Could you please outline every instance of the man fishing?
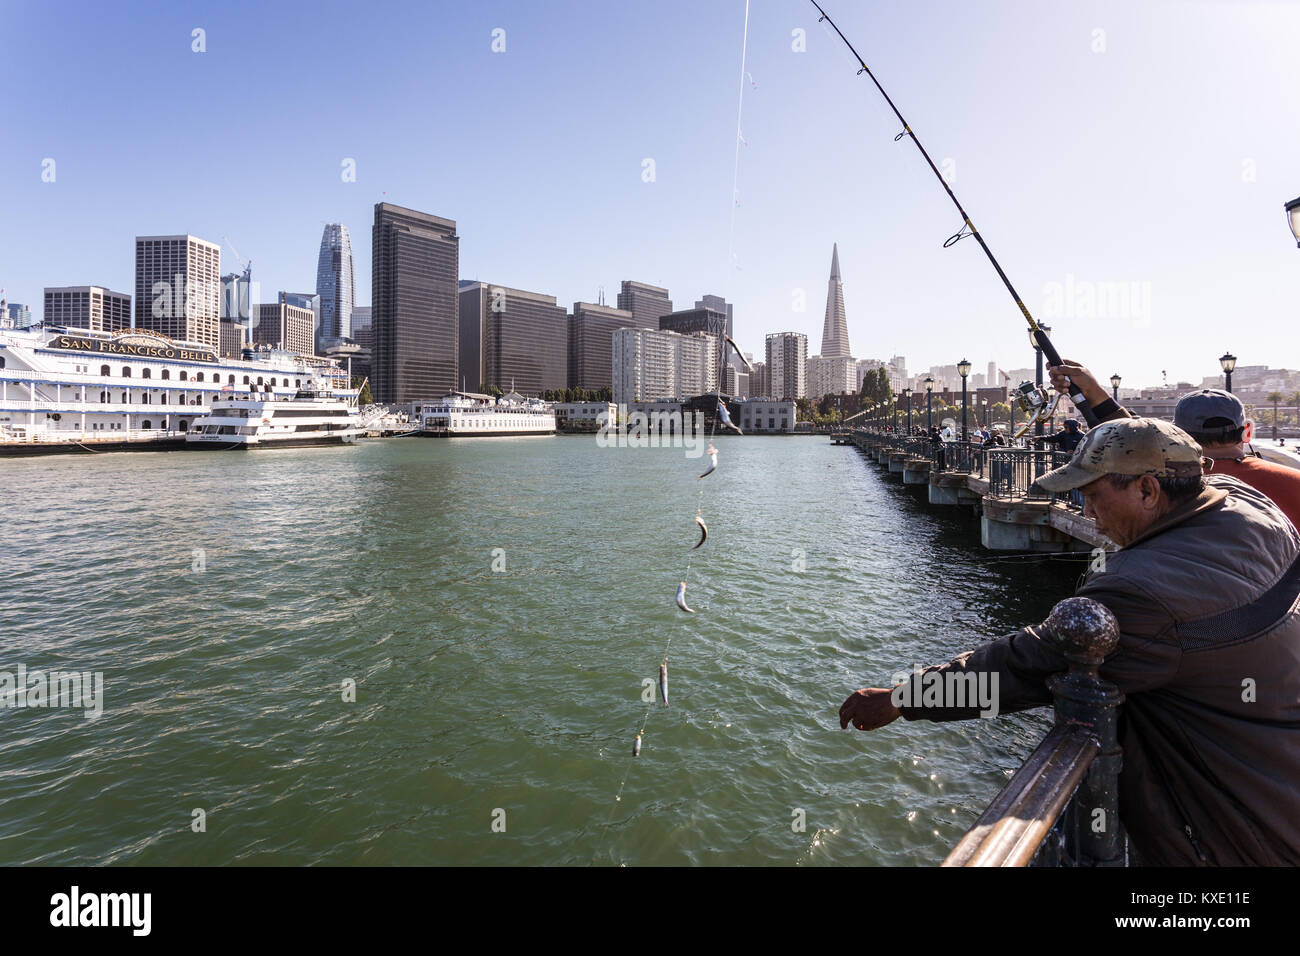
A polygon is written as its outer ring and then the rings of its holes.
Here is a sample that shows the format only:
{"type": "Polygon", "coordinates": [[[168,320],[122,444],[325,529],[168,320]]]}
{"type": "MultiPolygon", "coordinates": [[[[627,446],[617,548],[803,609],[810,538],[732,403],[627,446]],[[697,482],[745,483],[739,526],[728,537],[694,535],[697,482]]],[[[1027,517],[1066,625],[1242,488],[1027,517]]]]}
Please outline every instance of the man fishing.
{"type": "MultiPolygon", "coordinates": [[[[1125,695],[1119,720],[1123,765],[1119,778],[1120,815],[1141,865],[1300,865],[1300,815],[1294,812],[1300,785],[1300,534],[1264,494],[1230,476],[1202,476],[1201,447],[1177,426],[1159,420],[1118,417],[1091,430],[1067,464],[1044,475],[1037,484],[1050,493],[1081,489],[1087,515],[1120,549],[1108,555],[1103,569],[1090,573],[1076,594],[1105,604],[1119,621],[1121,641],[1099,671],[1125,695]]],[[[912,676],[911,687],[862,689],[849,697],[840,709],[840,726],[873,731],[898,719],[939,721],[974,718],[980,709],[947,702],[899,707],[895,701],[921,701],[926,674],[971,674],[999,689],[996,712],[1014,712],[1052,703],[1045,679],[1068,666],[1050,631],[1035,624],[912,676]]],[[[1123,415],[1099,397],[1093,407],[1100,414],[1123,415]]]]}
{"type": "Polygon", "coordinates": [[[1053,434],[1036,437],[1031,440],[1047,444],[1055,444],[1059,450],[1068,453],[1073,453],[1084,436],[1077,419],[1071,418],[1064,422],[1064,429],[1053,434]]]}
{"type": "MultiPolygon", "coordinates": [[[[810,0],[896,115],[902,129],[895,139],[910,138],[964,223],[943,245],[973,237],[1024,317],[1035,345],[1091,429],[1067,464],[1042,476],[1037,483],[1048,492],[1082,491],[1086,514],[1119,547],[1077,592],[1108,607],[1121,625],[1119,646],[1099,671],[1126,695],[1121,714],[1120,812],[1141,862],[1156,865],[1300,864],[1300,815],[1293,813],[1300,784],[1300,533],[1264,494],[1230,476],[1202,476],[1202,449],[1186,432],[1166,422],[1132,418],[1089,377],[1075,377],[1030,312],[935,162],[868,65],[816,0],[810,0]]],[[[912,677],[909,700],[924,700],[922,680],[936,673],[973,673],[1002,692],[994,711],[1015,711],[1052,703],[1045,680],[1068,666],[1049,629],[1030,626],[912,677]]],[[[895,705],[893,689],[870,688],[853,693],[840,709],[840,726],[872,731],[899,718],[941,720],[975,718],[980,709],[960,706],[895,705]]]]}

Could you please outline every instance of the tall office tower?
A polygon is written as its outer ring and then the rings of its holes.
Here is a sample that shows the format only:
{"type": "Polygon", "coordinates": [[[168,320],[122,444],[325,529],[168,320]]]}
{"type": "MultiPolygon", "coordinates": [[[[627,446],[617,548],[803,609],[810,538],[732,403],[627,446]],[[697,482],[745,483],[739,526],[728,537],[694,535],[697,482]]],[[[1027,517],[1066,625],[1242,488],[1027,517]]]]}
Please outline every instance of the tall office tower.
{"type": "Polygon", "coordinates": [[[1000,384],[998,373],[997,365],[995,361],[989,361],[987,368],[987,372],[986,381],[987,387],[995,387],[1000,384]]]}
{"type": "Polygon", "coordinates": [[[479,282],[461,282],[459,292],[459,365],[463,383],[472,391],[494,386],[506,391],[513,390],[524,396],[538,396],[544,391],[565,389],[568,382],[568,315],[552,296],[479,282]]]}
{"type": "Polygon", "coordinates": [[[568,383],[571,388],[599,389],[612,386],[612,339],[615,329],[635,327],[635,319],[630,311],[580,301],[574,303],[569,322],[569,360],[568,383]]]}
{"type": "Polygon", "coordinates": [[[749,393],[748,397],[755,398],[767,398],[770,394],[768,387],[766,375],[766,362],[757,361],[751,361],[751,367],[749,393]]]}
{"type": "Polygon", "coordinates": [[[253,328],[252,344],[269,346],[307,356],[314,355],[313,314],[310,309],[287,303],[287,294],[282,292],[278,303],[263,303],[255,306],[256,321],[253,328]]]}
{"type": "Polygon", "coordinates": [[[324,355],[325,348],[341,338],[351,338],[351,317],[355,302],[353,255],[349,232],[346,226],[340,223],[329,223],[324,228],[319,248],[316,293],[320,298],[320,310],[317,343],[318,352],[324,355]]]}
{"type": "Polygon", "coordinates": [[[224,358],[242,358],[244,348],[249,345],[247,323],[240,321],[223,318],[220,322],[220,340],[219,355],[224,358]]]}
{"type": "Polygon", "coordinates": [[[6,299],[0,298],[0,327],[4,327],[3,323],[7,322],[9,328],[26,328],[32,324],[32,313],[28,305],[16,303],[8,303],[6,299]]]}
{"type": "Polygon", "coordinates": [[[372,350],[372,390],[377,403],[400,403],[437,398],[459,386],[458,365],[459,355],[458,244],[455,221],[386,203],[377,203],[374,208],[372,239],[372,317],[374,342],[372,350]]]}
{"type": "Polygon", "coordinates": [[[252,311],[251,265],[248,265],[242,274],[232,273],[221,277],[221,288],[219,308],[219,315],[222,320],[239,321],[247,323],[252,311]]]}
{"type": "Polygon", "coordinates": [[[202,344],[215,352],[220,348],[220,245],[189,235],[170,236],[141,236],[136,238],[136,280],[134,328],[158,332],[172,339],[202,344]]]}
{"type": "Polygon", "coordinates": [[[46,287],[44,291],[44,326],[59,326],[88,329],[96,331],[115,332],[131,328],[131,300],[129,295],[110,291],[102,287],[86,286],[82,287],[46,287]]]}
{"type": "Polygon", "coordinates": [[[294,306],[310,310],[313,314],[313,335],[316,340],[320,338],[319,331],[321,327],[321,297],[315,293],[295,293],[281,291],[279,295],[279,301],[294,306]]]}
{"type": "Polygon", "coordinates": [[[711,294],[704,296],[694,304],[695,309],[706,309],[722,313],[726,316],[726,334],[734,337],[734,305],[726,302],[725,298],[711,294]]]}
{"type": "Polygon", "coordinates": [[[822,357],[846,357],[851,355],[839,262],[837,244],[834,243],[825,314],[821,352],[822,357]]]}
{"type": "Polygon", "coordinates": [[[659,328],[658,321],[660,317],[672,312],[672,303],[667,289],[631,280],[623,280],[617,299],[617,308],[632,313],[636,328],[659,328]]]}
{"type": "Polygon", "coordinates": [[[370,378],[372,368],[373,332],[371,307],[353,307],[351,325],[352,338],[358,349],[351,357],[352,377],[356,383],[370,378]]]}
{"type": "Polygon", "coordinates": [[[787,401],[808,397],[807,380],[807,337],[804,333],[785,332],[766,335],[766,379],[768,386],[768,398],[780,401],[787,401]]]}
{"type": "MultiPolygon", "coordinates": [[[[696,308],[669,313],[660,317],[657,324],[658,328],[685,334],[701,332],[714,336],[721,343],[723,336],[731,334],[731,321],[727,310],[731,307],[719,308],[698,304],[696,308]]],[[[716,297],[708,297],[714,299],[722,305],[726,306],[716,297]]]]}
{"type": "Polygon", "coordinates": [[[351,330],[351,337],[355,343],[363,349],[370,350],[373,346],[373,335],[371,307],[354,307],[352,311],[351,330]]]}

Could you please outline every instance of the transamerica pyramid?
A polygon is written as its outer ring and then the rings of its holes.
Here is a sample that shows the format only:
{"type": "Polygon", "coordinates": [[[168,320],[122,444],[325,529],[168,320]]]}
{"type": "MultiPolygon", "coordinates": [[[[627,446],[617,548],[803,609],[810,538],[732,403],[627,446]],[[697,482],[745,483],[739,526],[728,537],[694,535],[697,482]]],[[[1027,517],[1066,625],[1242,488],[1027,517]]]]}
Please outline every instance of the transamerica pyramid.
{"type": "Polygon", "coordinates": [[[850,357],[851,353],[848,336],[846,315],[838,256],[837,244],[833,244],[832,262],[828,288],[821,352],[821,357],[850,357]]]}

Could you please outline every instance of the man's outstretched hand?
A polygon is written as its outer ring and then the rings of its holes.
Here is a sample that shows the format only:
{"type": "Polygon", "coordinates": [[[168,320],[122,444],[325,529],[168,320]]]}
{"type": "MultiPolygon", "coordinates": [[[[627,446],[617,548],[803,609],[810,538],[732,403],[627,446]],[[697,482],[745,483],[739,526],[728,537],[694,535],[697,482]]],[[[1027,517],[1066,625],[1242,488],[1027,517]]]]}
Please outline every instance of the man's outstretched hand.
{"type": "Polygon", "coordinates": [[[846,700],[840,710],[840,719],[841,729],[847,729],[850,723],[859,730],[875,730],[892,722],[902,715],[891,699],[892,690],[882,688],[869,688],[857,691],[846,700]]]}

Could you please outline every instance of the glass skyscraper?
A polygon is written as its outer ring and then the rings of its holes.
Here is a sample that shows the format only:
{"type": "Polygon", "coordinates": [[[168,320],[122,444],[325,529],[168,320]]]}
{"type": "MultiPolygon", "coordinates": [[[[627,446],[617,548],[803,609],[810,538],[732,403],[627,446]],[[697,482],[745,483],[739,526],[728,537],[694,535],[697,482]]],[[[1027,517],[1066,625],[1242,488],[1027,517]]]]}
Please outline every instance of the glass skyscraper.
{"type": "Polygon", "coordinates": [[[351,315],[355,303],[353,257],[349,232],[346,226],[339,222],[325,225],[320,245],[316,286],[316,292],[320,299],[319,327],[317,331],[317,350],[322,355],[328,345],[340,338],[351,338],[351,315]]]}
{"type": "Polygon", "coordinates": [[[438,398],[458,387],[459,310],[458,291],[458,240],[455,221],[386,203],[376,205],[372,239],[372,320],[373,334],[372,387],[376,402],[399,403],[438,398]]]}

